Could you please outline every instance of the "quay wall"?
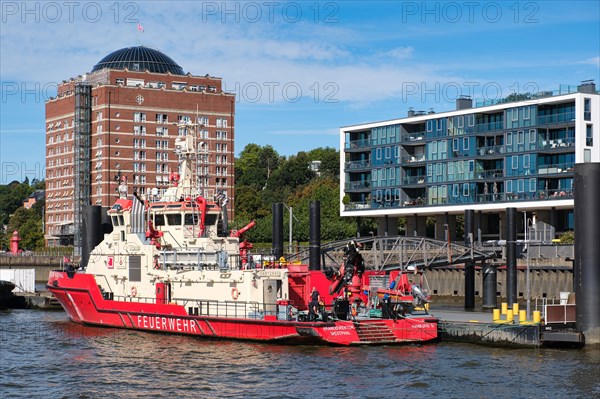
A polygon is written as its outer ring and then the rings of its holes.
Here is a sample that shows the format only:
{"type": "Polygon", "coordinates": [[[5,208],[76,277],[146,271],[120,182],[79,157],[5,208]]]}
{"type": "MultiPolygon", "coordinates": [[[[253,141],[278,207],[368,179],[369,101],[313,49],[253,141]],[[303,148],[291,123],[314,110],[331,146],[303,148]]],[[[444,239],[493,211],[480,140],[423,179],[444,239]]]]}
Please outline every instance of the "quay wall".
{"type": "Polygon", "coordinates": [[[6,255],[4,256],[0,256],[0,269],[35,269],[35,279],[36,283],[42,283],[47,281],[50,271],[61,268],[62,256],[38,256],[34,255],[30,256],[12,256],[6,255]]]}
{"type": "MultiPolygon", "coordinates": [[[[530,268],[530,297],[534,299],[539,298],[560,299],[560,292],[573,292],[573,274],[571,268],[563,267],[555,268],[530,268]]],[[[445,268],[426,271],[425,275],[429,288],[429,293],[434,296],[451,296],[464,297],[465,285],[464,270],[461,268],[445,268]]],[[[517,298],[521,299],[526,298],[526,270],[517,269],[517,298]]],[[[501,269],[497,269],[497,288],[496,292],[498,297],[502,298],[506,296],[506,270],[501,269]]],[[[475,277],[475,296],[481,298],[483,295],[483,270],[477,269],[475,277]]]]}

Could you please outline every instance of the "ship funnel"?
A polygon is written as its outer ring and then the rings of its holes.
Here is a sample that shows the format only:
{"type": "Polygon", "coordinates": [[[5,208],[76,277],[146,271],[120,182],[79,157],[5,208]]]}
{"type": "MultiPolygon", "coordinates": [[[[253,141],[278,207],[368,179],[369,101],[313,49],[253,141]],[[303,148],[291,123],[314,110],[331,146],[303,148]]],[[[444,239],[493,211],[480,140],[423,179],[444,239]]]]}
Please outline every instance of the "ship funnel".
{"type": "Polygon", "coordinates": [[[86,267],[88,262],[91,251],[103,240],[104,230],[102,227],[101,206],[93,206],[89,205],[83,207],[82,217],[83,221],[83,228],[82,234],[83,236],[81,254],[81,266],[86,267]]]}

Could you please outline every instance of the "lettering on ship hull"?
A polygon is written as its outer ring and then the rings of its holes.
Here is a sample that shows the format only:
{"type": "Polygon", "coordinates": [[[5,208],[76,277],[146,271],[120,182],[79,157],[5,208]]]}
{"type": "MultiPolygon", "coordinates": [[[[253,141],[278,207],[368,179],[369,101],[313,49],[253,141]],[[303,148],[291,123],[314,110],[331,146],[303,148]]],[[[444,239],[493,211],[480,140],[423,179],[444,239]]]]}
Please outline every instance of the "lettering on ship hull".
{"type": "Polygon", "coordinates": [[[193,320],[178,318],[158,316],[137,315],[137,327],[140,328],[158,331],[163,331],[198,334],[199,332],[195,323],[193,320]]]}

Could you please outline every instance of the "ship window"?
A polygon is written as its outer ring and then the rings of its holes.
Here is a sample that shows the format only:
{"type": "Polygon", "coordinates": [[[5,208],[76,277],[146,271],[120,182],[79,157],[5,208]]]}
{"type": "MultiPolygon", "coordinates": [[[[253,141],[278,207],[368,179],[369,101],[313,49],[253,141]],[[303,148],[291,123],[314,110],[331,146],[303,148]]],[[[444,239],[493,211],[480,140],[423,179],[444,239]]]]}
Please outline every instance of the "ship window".
{"type": "Polygon", "coordinates": [[[124,220],[124,219],[123,215],[118,215],[118,224],[119,226],[123,226],[125,225],[124,220]]]}
{"type": "Polygon", "coordinates": [[[167,219],[168,225],[175,226],[181,225],[182,223],[182,219],[181,214],[177,213],[173,214],[167,214],[167,219]]]}
{"type": "Polygon", "coordinates": [[[206,216],[205,223],[207,226],[211,225],[215,225],[217,221],[217,214],[207,214],[206,216]]]}
{"type": "Polygon", "coordinates": [[[164,216],[163,214],[155,214],[154,217],[154,225],[157,226],[163,226],[165,225],[165,221],[164,216]]]}
{"type": "Polygon", "coordinates": [[[184,217],[184,225],[196,225],[198,222],[198,218],[197,214],[190,213],[186,213],[184,217]]]}
{"type": "Polygon", "coordinates": [[[119,224],[117,216],[113,216],[111,217],[113,226],[119,226],[119,224]]]}

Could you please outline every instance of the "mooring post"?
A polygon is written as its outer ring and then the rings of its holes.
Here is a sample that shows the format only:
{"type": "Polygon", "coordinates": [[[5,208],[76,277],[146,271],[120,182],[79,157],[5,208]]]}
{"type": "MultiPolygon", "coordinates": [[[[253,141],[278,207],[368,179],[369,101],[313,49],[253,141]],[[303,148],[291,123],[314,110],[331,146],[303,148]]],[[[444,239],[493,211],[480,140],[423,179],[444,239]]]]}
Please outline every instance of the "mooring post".
{"type": "Polygon", "coordinates": [[[586,344],[600,344],[600,302],[597,297],[600,290],[600,246],[597,241],[600,236],[600,208],[597,203],[600,196],[600,163],[581,163],[574,166],[574,214],[575,236],[575,261],[573,267],[574,288],[576,301],[576,328],[584,334],[586,344]]]}
{"type": "Polygon", "coordinates": [[[507,301],[510,307],[517,302],[517,273],[516,250],[517,224],[516,225],[517,213],[517,208],[507,208],[506,211],[506,285],[506,295],[507,301]]]}
{"type": "MultiPolygon", "coordinates": [[[[475,309],[475,262],[471,259],[464,263],[465,288],[465,309],[475,309]]],[[[471,256],[473,253],[473,242],[474,220],[474,210],[468,208],[464,213],[464,245],[471,248],[471,256]]]]}

